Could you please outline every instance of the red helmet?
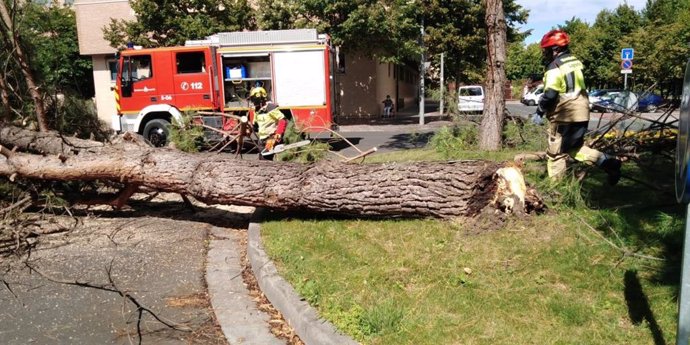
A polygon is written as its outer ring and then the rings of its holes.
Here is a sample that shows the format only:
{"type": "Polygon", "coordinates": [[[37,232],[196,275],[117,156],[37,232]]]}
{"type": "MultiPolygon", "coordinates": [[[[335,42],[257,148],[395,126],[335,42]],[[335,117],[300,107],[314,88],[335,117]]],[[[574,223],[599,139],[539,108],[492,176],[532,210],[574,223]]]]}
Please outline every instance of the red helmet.
{"type": "Polygon", "coordinates": [[[563,47],[568,45],[570,41],[569,37],[566,32],[562,31],[563,30],[554,29],[545,34],[541,40],[540,44],[541,48],[547,48],[556,46],[563,47]]]}

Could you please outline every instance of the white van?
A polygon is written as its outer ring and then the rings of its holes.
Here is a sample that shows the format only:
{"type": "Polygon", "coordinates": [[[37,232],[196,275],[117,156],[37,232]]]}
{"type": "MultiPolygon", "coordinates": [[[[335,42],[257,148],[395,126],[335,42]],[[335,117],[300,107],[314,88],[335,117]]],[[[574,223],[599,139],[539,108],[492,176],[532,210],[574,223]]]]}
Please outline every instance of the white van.
{"type": "Polygon", "coordinates": [[[483,112],[484,106],[484,91],[482,86],[478,85],[471,85],[467,86],[461,86],[458,91],[458,110],[461,112],[483,112]]]}
{"type": "Polygon", "coordinates": [[[521,99],[521,103],[522,103],[529,106],[533,106],[538,104],[540,99],[543,94],[544,90],[544,87],[542,83],[535,88],[526,92],[525,93],[522,97],[521,99]]]}

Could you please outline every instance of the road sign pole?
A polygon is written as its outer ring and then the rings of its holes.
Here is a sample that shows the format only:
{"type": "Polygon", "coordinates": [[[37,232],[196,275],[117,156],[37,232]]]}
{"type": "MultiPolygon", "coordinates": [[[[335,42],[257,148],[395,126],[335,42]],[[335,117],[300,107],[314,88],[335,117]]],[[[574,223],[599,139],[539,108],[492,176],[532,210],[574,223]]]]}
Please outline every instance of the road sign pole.
{"type": "Polygon", "coordinates": [[[628,74],[626,74],[628,73],[624,74],[624,90],[627,90],[627,78],[628,74]]]}

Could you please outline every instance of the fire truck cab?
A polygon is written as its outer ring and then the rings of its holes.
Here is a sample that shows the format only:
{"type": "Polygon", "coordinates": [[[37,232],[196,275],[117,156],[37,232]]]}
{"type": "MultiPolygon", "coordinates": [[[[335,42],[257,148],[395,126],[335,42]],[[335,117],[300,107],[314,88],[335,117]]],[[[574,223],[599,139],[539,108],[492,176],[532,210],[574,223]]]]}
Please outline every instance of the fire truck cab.
{"type": "Polygon", "coordinates": [[[228,123],[231,119],[217,113],[253,116],[254,107],[249,97],[251,89],[258,86],[265,89],[268,101],[274,102],[284,114],[307,132],[318,132],[335,125],[336,94],[334,84],[335,51],[330,45],[326,35],[318,35],[314,29],[219,33],[204,40],[186,42],[186,46],[145,49],[130,49],[120,52],[118,76],[115,91],[117,113],[113,118],[112,127],[118,131],[132,131],[140,133],[154,145],[161,146],[167,142],[168,128],[173,119],[179,120],[185,111],[205,111],[204,116],[199,116],[205,125],[221,129],[229,127],[228,123]]]}

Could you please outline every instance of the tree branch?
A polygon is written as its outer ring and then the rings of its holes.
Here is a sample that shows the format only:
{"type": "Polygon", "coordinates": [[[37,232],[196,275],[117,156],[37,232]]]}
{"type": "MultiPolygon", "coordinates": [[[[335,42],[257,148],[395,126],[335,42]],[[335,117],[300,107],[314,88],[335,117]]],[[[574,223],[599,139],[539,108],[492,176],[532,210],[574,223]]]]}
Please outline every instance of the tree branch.
{"type": "Polygon", "coordinates": [[[141,323],[143,318],[143,314],[147,313],[165,326],[178,331],[191,332],[191,328],[175,322],[166,319],[160,316],[138,300],[131,293],[119,289],[112,276],[112,268],[113,262],[112,260],[106,269],[108,280],[108,284],[97,284],[85,281],[61,279],[43,272],[28,262],[24,262],[31,272],[35,272],[45,279],[54,283],[100,290],[115,293],[134,305],[137,311],[137,332],[140,345],[142,342],[141,323]]]}

